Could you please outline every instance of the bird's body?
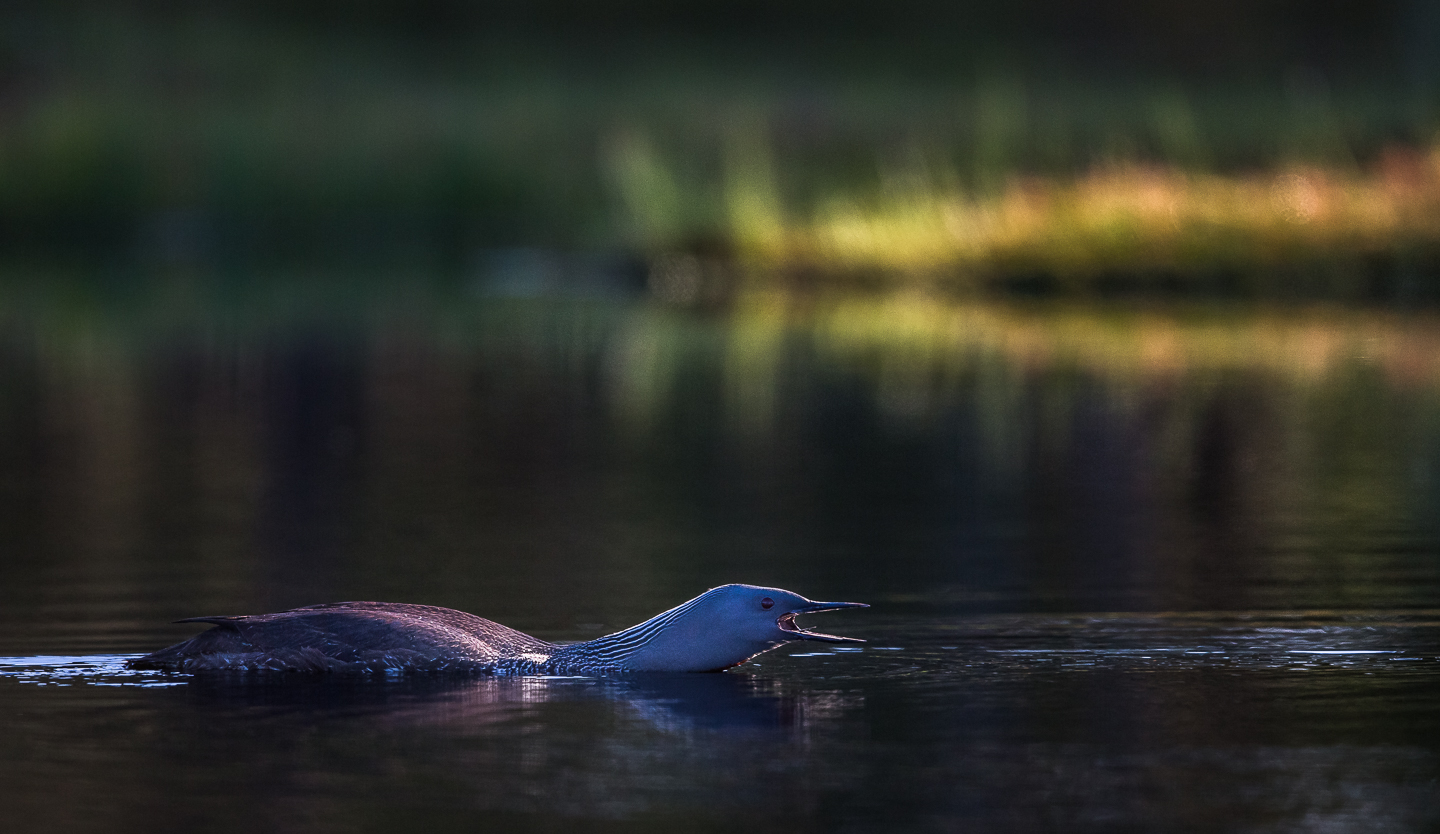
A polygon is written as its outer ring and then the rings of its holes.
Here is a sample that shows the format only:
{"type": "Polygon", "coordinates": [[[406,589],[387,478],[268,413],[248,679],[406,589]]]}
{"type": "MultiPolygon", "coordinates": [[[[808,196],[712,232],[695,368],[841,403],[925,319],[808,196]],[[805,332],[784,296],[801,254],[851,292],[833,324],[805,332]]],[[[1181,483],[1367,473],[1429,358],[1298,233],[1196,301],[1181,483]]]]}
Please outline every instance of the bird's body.
{"type": "Polygon", "coordinates": [[[499,674],[584,674],[645,671],[719,671],[789,641],[803,638],[831,642],[859,642],[802,630],[793,622],[796,614],[864,605],[857,603],[817,603],[781,589],[726,584],[629,629],[586,642],[562,645],[546,642],[481,617],[442,607],[382,602],[347,602],[310,606],[273,614],[225,617],[200,617],[179,621],[209,623],[216,627],[191,639],[130,661],[133,667],[188,672],[211,670],[368,672],[377,673],[448,671],[499,674]]]}

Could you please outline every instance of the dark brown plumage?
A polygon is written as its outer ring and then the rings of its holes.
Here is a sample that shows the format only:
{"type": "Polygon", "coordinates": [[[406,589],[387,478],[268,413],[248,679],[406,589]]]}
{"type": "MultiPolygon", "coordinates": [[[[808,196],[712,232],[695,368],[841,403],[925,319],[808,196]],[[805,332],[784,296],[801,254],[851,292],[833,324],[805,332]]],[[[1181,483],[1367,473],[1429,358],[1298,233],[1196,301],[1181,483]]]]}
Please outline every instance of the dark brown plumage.
{"type": "Polygon", "coordinates": [[[309,606],[279,613],[245,616],[194,617],[178,621],[214,624],[215,628],[180,643],[133,660],[132,667],[189,671],[216,669],[384,672],[396,669],[431,670],[485,668],[503,660],[544,663],[556,650],[555,646],[484,618],[442,607],[382,602],[347,602],[309,606]]]}

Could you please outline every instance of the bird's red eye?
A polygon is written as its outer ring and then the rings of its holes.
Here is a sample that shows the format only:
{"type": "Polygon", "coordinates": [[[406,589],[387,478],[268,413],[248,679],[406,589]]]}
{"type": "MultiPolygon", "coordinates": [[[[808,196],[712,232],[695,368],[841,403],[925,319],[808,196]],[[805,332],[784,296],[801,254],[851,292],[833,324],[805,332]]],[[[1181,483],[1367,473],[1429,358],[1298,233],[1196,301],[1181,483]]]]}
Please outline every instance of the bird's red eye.
{"type": "Polygon", "coordinates": [[[762,609],[768,610],[772,608],[774,604],[774,600],[768,597],[764,597],[760,602],[762,609]]]}

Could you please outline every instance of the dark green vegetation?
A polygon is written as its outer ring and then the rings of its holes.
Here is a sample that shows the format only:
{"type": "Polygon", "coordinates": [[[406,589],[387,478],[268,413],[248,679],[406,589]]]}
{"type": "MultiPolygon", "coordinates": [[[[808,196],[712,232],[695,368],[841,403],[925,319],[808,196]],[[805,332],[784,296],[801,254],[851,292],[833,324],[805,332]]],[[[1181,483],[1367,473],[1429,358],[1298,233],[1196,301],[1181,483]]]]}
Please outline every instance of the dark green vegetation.
{"type": "MultiPolygon", "coordinates": [[[[473,4],[430,3],[12,3],[0,15],[0,245],[10,262],[17,258],[193,264],[215,270],[299,262],[390,263],[425,271],[466,271],[489,249],[518,246],[653,256],[674,250],[794,270],[865,272],[1133,273],[1162,284],[1170,274],[1273,266],[1268,224],[1236,235],[1189,235],[1179,257],[1113,245],[1129,221],[1059,217],[1064,234],[983,245],[978,262],[929,224],[918,242],[840,251],[826,243],[836,217],[889,222],[907,207],[932,215],[956,204],[990,212],[1020,176],[1060,189],[1088,172],[1138,165],[1219,177],[1278,176],[1291,165],[1311,166],[1338,180],[1372,170],[1387,148],[1428,150],[1438,125],[1440,19],[1426,4],[1335,2],[1323,4],[1103,3],[843,3],[823,8],[756,3],[677,8],[645,2],[473,4]]],[[[1429,274],[1429,233],[1400,230],[1367,245],[1346,269],[1429,274]]],[[[1339,295],[1364,294],[1343,280],[1339,295]]]]}

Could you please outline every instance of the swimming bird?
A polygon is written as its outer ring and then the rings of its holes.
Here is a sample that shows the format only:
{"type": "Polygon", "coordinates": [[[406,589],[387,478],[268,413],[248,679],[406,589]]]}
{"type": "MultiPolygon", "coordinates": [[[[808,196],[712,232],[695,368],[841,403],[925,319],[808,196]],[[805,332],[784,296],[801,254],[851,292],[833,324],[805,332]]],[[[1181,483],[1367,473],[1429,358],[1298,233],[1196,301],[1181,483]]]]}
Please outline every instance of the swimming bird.
{"type": "Polygon", "coordinates": [[[211,670],[366,672],[447,671],[499,674],[598,674],[620,672],[685,672],[724,671],[787,642],[801,639],[841,644],[864,641],[803,630],[796,622],[797,615],[837,609],[869,607],[863,603],[817,602],[781,589],[732,584],[715,588],[635,626],[594,640],[570,644],[553,644],[472,614],[434,606],[378,602],[344,602],[309,606],[272,614],[186,618],[177,623],[208,623],[215,627],[193,638],[129,661],[133,668],[188,672],[211,670]]]}

